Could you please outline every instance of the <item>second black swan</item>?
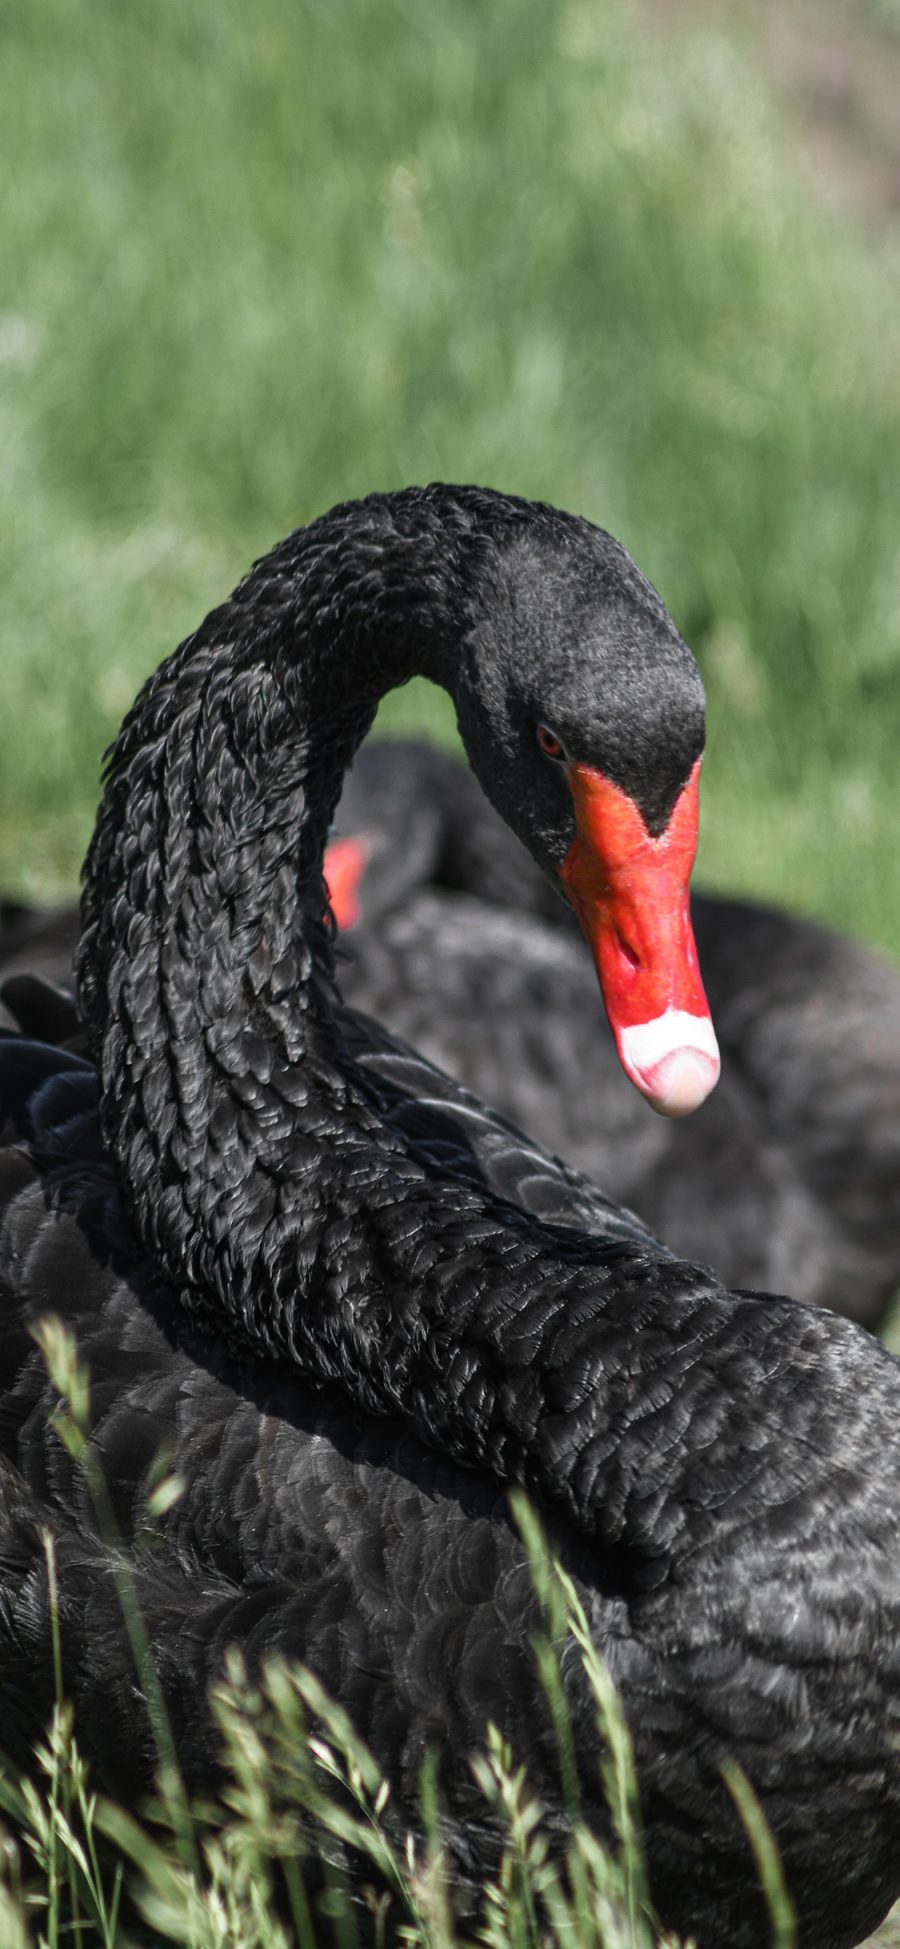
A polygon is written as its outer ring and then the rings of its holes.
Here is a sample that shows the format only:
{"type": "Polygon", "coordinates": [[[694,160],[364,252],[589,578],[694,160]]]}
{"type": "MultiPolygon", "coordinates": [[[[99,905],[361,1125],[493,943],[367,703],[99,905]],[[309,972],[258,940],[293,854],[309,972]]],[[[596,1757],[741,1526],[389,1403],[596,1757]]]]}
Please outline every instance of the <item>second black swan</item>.
{"type": "Polygon", "coordinates": [[[613,1038],[597,1019],[595,981],[573,914],[458,761],[418,741],[389,739],[364,745],[348,776],[325,863],[335,912],[348,934],[340,981],[345,1000],[363,1007],[637,1212],[679,1256],[704,1260],[728,1284],[760,1286],[840,1310],[874,1328],[900,1288],[900,975],[886,960],[820,924],[771,908],[695,892],[690,906],[703,977],[723,1057],[722,1081],[694,1117],[676,1122],[646,1117],[617,1060],[613,1038]]]}
{"type": "MultiPolygon", "coordinates": [[[[385,688],[423,667],[455,695],[465,746],[489,793],[548,873],[563,873],[591,939],[624,1057],[645,1092],[682,1109],[712,1082],[716,1063],[686,912],[704,712],[697,670],[658,598],[616,542],[583,520],[485,491],[434,486],[342,506],[277,547],[144,687],[115,744],[85,878],[79,997],[92,1060],[13,1035],[0,1042],[0,1372],[0,1680],[6,1744],[26,1752],[53,1691],[42,1525],[57,1539],[65,1678],[101,1778],[133,1791],[152,1776],[152,1746],[86,1493],[48,1422],[52,1396],[28,1325],[51,1309],[71,1323],[93,1374],[93,1443],[113,1494],[187,1776],[202,1783],[214,1764],[204,1693],[228,1643],[305,1658],[351,1710],[413,1820],[422,1753],[438,1746],[448,1848],[462,1904],[475,1902],[497,1843],[476,1807],[468,1759],[493,1718],[525,1761],[560,1840],[565,1829],[552,1730],[542,1712],[528,1644],[535,1619],[527,1566],[505,1509],[503,1484],[525,1483],[572,1572],[633,1728],[653,1895],[664,1919],[708,1948],[761,1949],[769,1937],[750,1849],[720,1776],[732,1756],[752,1780],[777,1840],[807,1949],[850,1949],[877,1923],[900,1886],[900,1561],[900,1364],[854,1324],[793,1302],[723,1289],[709,1274],[673,1260],[641,1227],[337,998],[320,860],[342,773],[385,688]],[[187,1485],[156,1556],[144,1548],[148,1468],[161,1440],[187,1485]]],[[[573,1666],[566,1671],[590,1816],[602,1830],[590,1709],[573,1666]]]]}

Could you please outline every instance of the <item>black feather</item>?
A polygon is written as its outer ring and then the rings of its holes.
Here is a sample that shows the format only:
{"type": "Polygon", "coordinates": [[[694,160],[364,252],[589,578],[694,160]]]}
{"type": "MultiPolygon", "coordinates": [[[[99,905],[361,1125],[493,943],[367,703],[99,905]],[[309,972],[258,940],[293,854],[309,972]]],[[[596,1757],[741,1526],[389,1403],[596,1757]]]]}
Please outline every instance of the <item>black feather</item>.
{"type": "MultiPolygon", "coordinates": [[[[494,1862],[495,1835],[474,1819],[469,1757],[493,1718],[526,1762],[560,1839],[565,1831],[553,1742],[530,1657],[534,1610],[527,1561],[506,1515],[503,1484],[525,1482],[577,1582],[593,1635],[620,1687],[635,1743],[653,1890],[664,1919],[711,1945],[750,1949],[769,1940],[750,1849],[719,1775],[733,1756],[753,1782],[782,1851],[806,1949],[847,1949],[877,1922],[900,1884],[900,1764],[894,1732],[900,1696],[898,1519],[900,1367],[853,1324],[795,1303],[725,1290],[707,1273],[680,1262],[518,1135],[337,1003],[320,855],[344,766],[384,687],[422,664],[461,689],[485,768],[492,688],[471,678],[509,638],[509,603],[539,586],[555,548],[548,681],[570,666],[586,692],[633,652],[638,685],[615,682],[615,752],[655,753],[661,717],[653,654],[677,724],[668,770],[688,762],[699,688],[686,652],[622,550],[584,523],[476,490],[431,488],[341,508],[279,547],[149,682],[116,741],[86,875],[78,980],[95,1065],[13,1039],[0,1044],[5,1146],[0,1152],[1,1687],[8,1738],[23,1758],[52,1697],[48,1595],[37,1526],[57,1539],[66,1679],[101,1776],[129,1794],[150,1780],[153,1746],[122,1630],[110,1548],[98,1537],[85,1487],[48,1423],[52,1396],[27,1326],[50,1309],[67,1321],[95,1378],[93,1446],[106,1471],[185,1769],[192,1782],[215,1778],[205,1688],[234,1640],[254,1663],[277,1650],[305,1659],[350,1710],[394,1781],[399,1807],[413,1819],[423,1750],[437,1743],[461,1903],[468,1904],[494,1862]],[[162,1443],[188,1486],[146,1555],[147,1457],[162,1443]],[[266,959],[299,970],[293,994],[265,982],[266,959]],[[571,1194],[579,1225],[559,1222],[571,1194]]],[[[566,1672],[590,1819],[602,1831],[592,1707],[574,1663],[566,1672]]],[[[542,799],[518,813],[542,862],[565,838],[542,799]]],[[[505,744],[516,700],[501,709],[494,768],[501,800],[523,758],[505,744]]],[[[542,642],[527,632],[529,692],[540,689],[542,642]]]]}

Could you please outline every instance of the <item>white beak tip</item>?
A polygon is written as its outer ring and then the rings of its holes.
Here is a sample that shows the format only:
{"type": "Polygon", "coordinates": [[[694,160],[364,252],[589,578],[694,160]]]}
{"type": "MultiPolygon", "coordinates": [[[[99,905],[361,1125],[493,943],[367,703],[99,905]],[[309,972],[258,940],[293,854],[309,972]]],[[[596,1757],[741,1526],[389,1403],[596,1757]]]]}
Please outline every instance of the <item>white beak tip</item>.
{"type": "Polygon", "coordinates": [[[720,1071],[720,1056],[710,1017],[693,1016],[682,1011],[668,1010],[665,1014],[649,1022],[623,1029],[618,1038],[620,1059],[630,1078],[659,1114],[676,1117],[688,1115],[700,1107],[717,1083],[720,1071]]]}
{"type": "Polygon", "coordinates": [[[700,1107],[717,1083],[720,1066],[702,1053],[689,1048],[674,1052],[651,1070],[640,1076],[638,1086],[659,1114],[671,1117],[687,1116],[700,1107]]]}

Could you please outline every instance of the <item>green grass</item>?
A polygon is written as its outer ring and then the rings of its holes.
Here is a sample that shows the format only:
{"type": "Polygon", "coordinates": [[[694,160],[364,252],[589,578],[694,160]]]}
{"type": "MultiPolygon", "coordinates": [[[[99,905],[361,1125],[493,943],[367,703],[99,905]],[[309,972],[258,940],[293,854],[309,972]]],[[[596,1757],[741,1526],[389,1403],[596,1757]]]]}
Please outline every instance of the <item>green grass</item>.
{"type": "MultiPolygon", "coordinates": [[[[605,1670],[574,1616],[569,1626],[595,1695],[598,1765],[603,1771],[615,1831],[605,1847],[576,1816],[562,1860],[552,1848],[545,1814],[503,1739],[489,1728],[483,1755],[473,1755],[473,1772],[500,1846],[496,1878],[486,1886],[479,1914],[460,1923],[428,1768],[423,1777],[422,1811],[412,1832],[392,1806],[390,1786],[343,1711],[303,1667],[272,1663],[255,1685],[235,1653],[211,1700],[222,1742],[224,1784],[219,1801],[187,1806],[190,1834],[187,1850],[163,1797],[138,1815],[96,1793],[78,1746],[71,1710],[62,1702],[36,1755],[35,1777],[26,1779],[7,1764],[0,1771],[0,1813],[10,1822],[0,1860],[0,1928],[5,1949],[142,1949],[170,1944],[195,1949],[357,1949],[361,1940],[394,1941],[399,1925],[407,1949],[525,1949],[679,1949],[678,1941],[655,1924],[647,1891],[629,1735],[605,1670]]],[[[794,1931],[775,1872],[772,1949],[794,1949],[794,1931]]],[[[764,1832],[752,1800],[747,1809],[751,1835],[764,1832]]]]}
{"type": "MultiPolygon", "coordinates": [[[[885,35],[900,36],[900,0],[863,0],[863,11],[885,35]]],[[[855,12],[852,0],[844,0],[852,17],[855,12]]]]}
{"type": "MultiPolygon", "coordinates": [[[[900,725],[896,567],[900,386],[889,346],[900,282],[896,251],[864,245],[792,183],[790,145],[743,50],[712,34],[656,49],[600,0],[548,7],[539,0],[445,0],[433,10],[400,0],[261,0],[250,10],[230,0],[31,0],[5,16],[0,105],[8,172],[0,212],[6,310],[0,320],[2,715],[0,722],[0,884],[24,894],[71,886],[90,826],[100,753],[140,679],[273,539],[342,496],[438,476],[479,480],[575,507],[618,532],[657,583],[705,668],[711,703],[702,864],[707,880],[790,899],[900,951],[896,754],[900,725]]],[[[400,714],[449,735],[449,712],[423,692],[400,699],[400,714]]]]}

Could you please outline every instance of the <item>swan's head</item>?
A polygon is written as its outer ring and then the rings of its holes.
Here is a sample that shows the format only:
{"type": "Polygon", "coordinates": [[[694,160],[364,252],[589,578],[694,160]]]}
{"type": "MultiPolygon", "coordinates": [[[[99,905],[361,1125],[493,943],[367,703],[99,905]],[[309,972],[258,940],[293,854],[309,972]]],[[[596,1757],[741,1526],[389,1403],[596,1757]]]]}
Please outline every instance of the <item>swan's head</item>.
{"type": "Polygon", "coordinates": [[[661,602],[622,547],[600,529],[547,511],[546,520],[502,540],[485,568],[488,585],[465,644],[455,688],[460,731],[472,766],[491,800],[573,908],[591,949],[620,1060],[629,1077],[658,1112],[678,1116],[697,1108],[717,1082],[720,1057],[699,970],[689,908],[689,882],[696,849],[699,775],[705,735],[704,694],[697,666],[661,602]]]}

